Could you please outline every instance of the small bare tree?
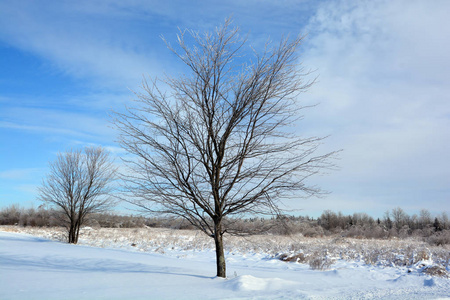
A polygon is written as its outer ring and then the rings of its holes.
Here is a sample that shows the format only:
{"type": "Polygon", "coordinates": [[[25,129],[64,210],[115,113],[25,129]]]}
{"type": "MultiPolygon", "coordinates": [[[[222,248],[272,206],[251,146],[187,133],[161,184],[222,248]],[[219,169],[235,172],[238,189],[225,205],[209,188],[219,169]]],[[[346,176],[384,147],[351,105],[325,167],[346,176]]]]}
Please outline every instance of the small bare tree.
{"type": "Polygon", "coordinates": [[[297,103],[297,96],[310,86],[311,82],[302,81],[304,74],[298,64],[296,51],[303,38],[284,39],[273,48],[268,42],[263,53],[259,54],[252,49],[252,59],[245,61],[245,39],[239,38],[239,28],[232,28],[228,19],[224,25],[212,33],[199,34],[192,31],[180,31],[178,38],[178,50],[166,42],[168,46],[191,71],[191,75],[143,83],[143,93],[137,93],[137,105],[123,113],[116,113],[115,123],[120,133],[119,142],[134,158],[124,160],[131,170],[124,177],[127,189],[133,195],[131,202],[150,212],[175,215],[184,218],[214,239],[216,248],[217,276],[226,278],[226,268],[223,243],[223,234],[231,231],[228,226],[230,218],[245,214],[279,214],[279,200],[302,192],[307,195],[318,194],[319,189],[305,185],[305,179],[314,174],[321,168],[329,166],[328,158],[334,153],[315,156],[313,154],[322,138],[299,138],[293,131],[298,129],[290,127],[299,117],[298,112],[301,108],[297,103]]]}
{"type": "Polygon", "coordinates": [[[50,164],[50,171],[44,181],[40,190],[40,200],[41,200],[59,209],[61,214],[61,218],[65,225],[68,231],[68,242],[77,244],[80,229],[89,214],[103,211],[110,208],[114,205],[113,199],[110,195],[113,189],[113,182],[115,178],[116,169],[110,159],[108,152],[102,148],[86,147],[84,151],[78,150],[74,150],[63,153],[59,153],[56,160],[50,164]]]}

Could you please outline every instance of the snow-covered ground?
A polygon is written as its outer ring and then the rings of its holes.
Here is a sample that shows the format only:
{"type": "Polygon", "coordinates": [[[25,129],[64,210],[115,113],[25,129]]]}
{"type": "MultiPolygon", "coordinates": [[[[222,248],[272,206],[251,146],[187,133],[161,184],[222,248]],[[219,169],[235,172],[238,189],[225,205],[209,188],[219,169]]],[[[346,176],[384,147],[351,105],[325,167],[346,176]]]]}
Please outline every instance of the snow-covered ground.
{"type": "MultiPolygon", "coordinates": [[[[1,230],[22,231],[22,229],[0,228],[0,294],[0,299],[450,299],[450,279],[421,273],[419,266],[428,262],[418,262],[413,266],[387,267],[381,263],[373,265],[368,264],[362,259],[346,259],[334,256],[330,258],[335,260],[330,269],[324,271],[314,270],[306,263],[290,263],[279,260],[274,252],[282,249],[296,253],[306,246],[307,241],[294,241],[288,237],[255,237],[244,239],[228,238],[227,265],[228,279],[215,278],[215,256],[210,239],[194,232],[186,232],[166,230],[134,230],[85,230],[78,246],[48,239],[60,239],[63,233],[53,229],[28,229],[33,235],[14,232],[5,232],[1,230]]],[[[333,241],[336,248],[355,250],[350,241],[333,241]]],[[[335,248],[329,250],[329,255],[335,255],[335,248]]],[[[323,244],[317,243],[317,247],[323,248],[323,244]]]]}

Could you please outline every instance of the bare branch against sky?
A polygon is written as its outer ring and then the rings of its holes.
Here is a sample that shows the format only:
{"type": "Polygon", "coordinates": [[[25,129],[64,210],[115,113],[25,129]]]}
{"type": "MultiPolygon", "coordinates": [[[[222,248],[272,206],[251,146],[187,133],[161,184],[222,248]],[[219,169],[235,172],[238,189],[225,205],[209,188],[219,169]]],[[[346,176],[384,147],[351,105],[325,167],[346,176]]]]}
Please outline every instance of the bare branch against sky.
{"type": "Polygon", "coordinates": [[[290,133],[287,127],[297,120],[302,107],[299,102],[299,94],[312,86],[299,64],[297,53],[302,41],[301,36],[291,39],[286,38],[277,43],[267,43],[262,52],[249,51],[247,40],[240,37],[239,27],[233,27],[229,18],[213,32],[179,31],[177,47],[168,46],[190,70],[188,74],[177,77],[168,77],[163,81],[143,82],[143,93],[137,93],[137,103],[124,113],[117,113],[116,125],[120,133],[119,141],[122,146],[134,158],[124,160],[130,169],[123,178],[127,184],[127,189],[134,199],[129,201],[146,211],[179,216],[215,239],[217,262],[217,276],[226,277],[222,235],[230,230],[224,221],[234,216],[261,214],[278,216],[280,212],[280,200],[285,197],[298,197],[314,195],[320,192],[319,188],[309,186],[306,179],[331,165],[330,158],[335,152],[319,155],[315,152],[322,138],[318,137],[305,138],[296,132],[290,133]],[[161,91],[160,86],[167,86],[166,91],[161,91]]]}
{"type": "Polygon", "coordinates": [[[436,215],[445,210],[449,213],[450,187],[450,84],[450,35],[449,0],[430,1],[410,0],[386,1],[357,0],[253,1],[143,1],[124,1],[80,0],[75,4],[70,1],[1,0],[0,8],[0,137],[0,206],[18,204],[26,207],[39,205],[37,189],[43,176],[48,172],[47,162],[55,159],[57,153],[65,149],[101,145],[116,155],[121,155],[121,150],[115,143],[115,132],[109,126],[109,110],[122,110],[132,97],[128,89],[136,90],[143,75],[153,78],[169,74],[183,74],[187,69],[176,62],[178,58],[167,50],[159,37],[163,35],[174,42],[177,28],[196,28],[202,32],[214,30],[217,22],[231,15],[257,51],[262,51],[268,38],[277,41],[288,35],[306,34],[300,54],[306,70],[314,70],[319,81],[301,96],[305,105],[320,104],[308,111],[298,128],[299,132],[309,132],[314,136],[330,136],[319,150],[325,153],[344,148],[340,156],[340,171],[321,177],[311,178],[311,182],[333,192],[319,201],[309,201],[299,206],[297,199],[284,201],[289,208],[302,209],[301,213],[318,217],[325,208],[345,213],[364,212],[381,217],[385,211],[399,206],[409,214],[418,214],[423,208],[436,215]]]}

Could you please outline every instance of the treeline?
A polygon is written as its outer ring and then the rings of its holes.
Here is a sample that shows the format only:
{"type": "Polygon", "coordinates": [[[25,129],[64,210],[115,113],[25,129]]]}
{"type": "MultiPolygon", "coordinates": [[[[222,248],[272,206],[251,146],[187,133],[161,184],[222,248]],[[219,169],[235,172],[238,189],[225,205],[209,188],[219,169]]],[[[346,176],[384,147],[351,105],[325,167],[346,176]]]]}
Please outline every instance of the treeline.
{"type": "Polygon", "coordinates": [[[386,234],[393,236],[424,235],[426,236],[432,233],[450,229],[450,225],[448,217],[445,212],[433,217],[428,210],[422,209],[419,214],[408,215],[402,208],[396,208],[386,212],[382,218],[375,219],[365,213],[355,213],[352,215],[345,215],[328,210],[323,212],[318,220],[318,224],[326,230],[333,233],[338,233],[344,231],[349,231],[357,229],[370,229],[379,228],[386,234]]]}
{"type": "MultiPolygon", "coordinates": [[[[90,214],[89,217],[85,225],[96,228],[140,228],[145,226],[178,229],[193,229],[195,228],[183,219],[165,218],[158,218],[146,217],[138,215],[121,215],[109,213],[90,214]]],[[[61,212],[53,209],[45,209],[42,205],[38,208],[23,208],[13,205],[0,210],[0,225],[9,225],[28,226],[43,227],[62,226],[63,222],[61,222],[61,212]]]]}
{"type": "Polygon", "coordinates": [[[344,237],[367,238],[374,238],[378,239],[415,237],[422,238],[431,244],[438,245],[450,244],[450,224],[448,216],[445,212],[433,217],[428,210],[422,209],[419,214],[408,215],[402,208],[396,208],[386,212],[382,218],[375,219],[365,213],[356,213],[352,215],[344,215],[341,213],[336,213],[328,210],[323,212],[317,222],[324,230],[325,234],[339,234],[344,237]]]}
{"type": "MultiPolygon", "coordinates": [[[[365,213],[355,213],[351,215],[346,215],[328,210],[324,211],[320,217],[316,219],[305,216],[282,216],[275,218],[247,218],[226,220],[229,233],[245,235],[262,233],[278,235],[301,234],[307,237],[317,237],[335,235],[345,237],[379,239],[417,237],[422,238],[432,244],[439,245],[450,244],[450,223],[446,212],[433,217],[428,210],[423,209],[418,214],[408,215],[402,208],[396,208],[386,212],[382,218],[374,218],[365,213]]],[[[180,218],[168,218],[146,217],[138,215],[122,215],[104,213],[91,215],[85,225],[96,228],[134,228],[149,227],[179,229],[196,229],[189,222],[180,218]]],[[[0,210],[0,225],[39,226],[37,227],[61,226],[59,211],[51,209],[46,209],[42,206],[36,209],[32,208],[27,209],[11,206],[0,210]]]]}
{"type": "Polygon", "coordinates": [[[41,207],[37,209],[33,208],[24,209],[26,208],[21,208],[15,205],[13,205],[0,210],[0,225],[8,225],[31,226],[43,227],[46,226],[59,226],[59,222],[56,217],[57,213],[53,210],[47,210],[41,207]]]}

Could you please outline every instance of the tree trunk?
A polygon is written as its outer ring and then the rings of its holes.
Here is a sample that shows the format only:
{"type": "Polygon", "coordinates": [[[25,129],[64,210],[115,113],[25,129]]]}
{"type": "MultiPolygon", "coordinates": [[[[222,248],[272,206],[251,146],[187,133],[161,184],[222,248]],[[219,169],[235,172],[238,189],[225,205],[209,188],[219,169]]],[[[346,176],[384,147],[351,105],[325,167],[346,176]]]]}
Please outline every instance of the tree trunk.
{"type": "Polygon", "coordinates": [[[79,236],[80,229],[80,225],[82,222],[82,220],[71,220],[68,234],[69,234],[68,238],[68,242],[70,243],[77,244],[79,236]]]}
{"type": "Polygon", "coordinates": [[[223,234],[221,230],[221,226],[220,222],[217,224],[215,224],[215,229],[214,238],[216,250],[216,260],[217,272],[217,276],[220,277],[226,278],[226,265],[224,252],[223,241],[223,234]]]}
{"type": "Polygon", "coordinates": [[[74,244],[77,244],[78,242],[79,235],[80,229],[82,222],[82,220],[78,219],[76,223],[75,224],[75,233],[74,244]]]}
{"type": "Polygon", "coordinates": [[[74,225],[72,224],[71,223],[69,229],[69,233],[68,242],[71,243],[76,243],[75,239],[76,229],[74,225]]]}
{"type": "Polygon", "coordinates": [[[80,225],[77,225],[76,227],[74,241],[73,243],[76,244],[78,243],[79,232],[80,230],[80,225]]]}

